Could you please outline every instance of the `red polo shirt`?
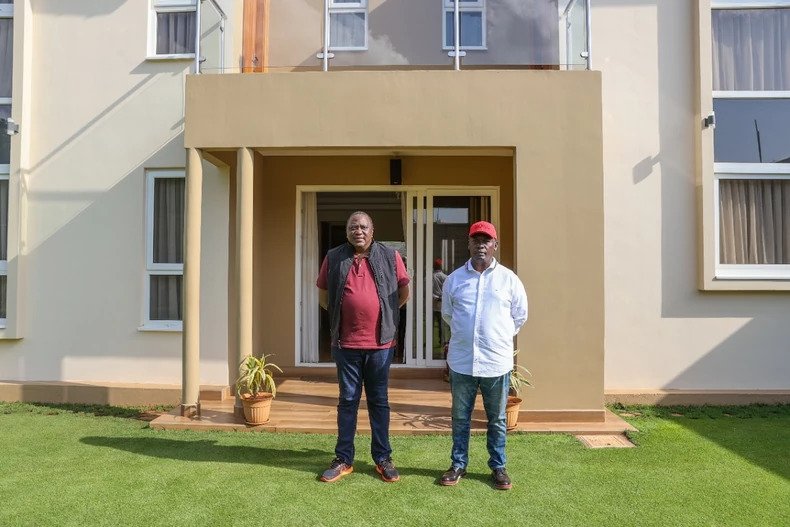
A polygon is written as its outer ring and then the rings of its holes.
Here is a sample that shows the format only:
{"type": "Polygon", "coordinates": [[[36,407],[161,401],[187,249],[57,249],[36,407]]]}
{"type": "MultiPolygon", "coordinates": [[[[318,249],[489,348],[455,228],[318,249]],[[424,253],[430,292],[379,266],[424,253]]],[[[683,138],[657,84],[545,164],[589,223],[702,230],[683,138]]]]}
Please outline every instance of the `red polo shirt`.
{"type": "MultiPolygon", "coordinates": [[[[379,344],[381,310],[376,283],[367,256],[362,257],[355,257],[346,279],[342,302],[339,344],[343,347],[355,349],[384,349],[393,347],[395,341],[379,344]]],[[[400,254],[395,251],[395,265],[398,287],[402,287],[409,284],[410,279],[400,254]]],[[[328,290],[328,264],[325,256],[322,264],[316,284],[319,289],[328,290]]]]}

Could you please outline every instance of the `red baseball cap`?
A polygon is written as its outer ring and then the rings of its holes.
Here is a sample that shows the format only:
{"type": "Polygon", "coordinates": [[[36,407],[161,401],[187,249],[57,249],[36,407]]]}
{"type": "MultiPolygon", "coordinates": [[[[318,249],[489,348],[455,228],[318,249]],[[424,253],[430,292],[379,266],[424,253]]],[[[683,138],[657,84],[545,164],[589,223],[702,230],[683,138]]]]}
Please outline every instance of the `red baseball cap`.
{"type": "Polygon", "coordinates": [[[485,221],[480,221],[471,225],[469,232],[469,238],[479,234],[484,234],[494,239],[498,239],[496,230],[493,224],[485,221]]]}

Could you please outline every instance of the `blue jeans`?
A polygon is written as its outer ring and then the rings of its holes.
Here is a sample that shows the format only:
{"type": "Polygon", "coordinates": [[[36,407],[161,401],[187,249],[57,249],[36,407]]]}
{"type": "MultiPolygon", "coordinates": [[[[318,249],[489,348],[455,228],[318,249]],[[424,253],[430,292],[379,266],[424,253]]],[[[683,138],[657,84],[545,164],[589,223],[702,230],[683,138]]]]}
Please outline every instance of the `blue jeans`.
{"type": "Polygon", "coordinates": [[[353,464],[355,453],[354,439],[356,430],[359,404],[363,385],[365,390],[371,430],[371,454],[375,463],[390,458],[392,451],[389,439],[390,409],[388,401],[388,387],[389,371],[395,348],[376,350],[364,350],[343,348],[332,346],[332,354],[336,363],[339,385],[339,399],[337,410],[338,436],[335,451],[336,457],[347,464],[353,464]]]}
{"type": "Polygon", "coordinates": [[[450,377],[452,396],[452,444],[451,459],[453,468],[466,468],[468,464],[468,452],[472,413],[478,388],[481,392],[487,419],[487,447],[489,454],[488,466],[492,469],[504,468],[506,463],[505,447],[506,441],[506,416],[505,412],[509,388],[510,373],[497,377],[477,377],[461,374],[451,370],[450,377]]]}

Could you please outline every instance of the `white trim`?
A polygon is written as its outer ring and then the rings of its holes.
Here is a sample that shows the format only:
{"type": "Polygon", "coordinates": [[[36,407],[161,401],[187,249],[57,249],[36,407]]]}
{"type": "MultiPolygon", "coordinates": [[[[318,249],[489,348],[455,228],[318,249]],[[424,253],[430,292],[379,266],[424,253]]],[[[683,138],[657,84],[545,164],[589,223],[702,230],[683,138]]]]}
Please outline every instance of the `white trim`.
{"type": "MultiPolygon", "coordinates": [[[[459,2],[458,10],[460,14],[467,12],[481,12],[481,35],[482,41],[480,46],[468,46],[460,45],[459,50],[466,51],[487,50],[487,12],[485,0],[476,0],[474,4],[465,2],[463,4],[459,2]]],[[[442,18],[441,22],[442,26],[441,38],[442,50],[447,51],[455,50],[455,45],[446,45],[447,35],[447,14],[454,12],[454,4],[453,0],[445,0],[442,10],[442,18]]]]}
{"type": "Polygon", "coordinates": [[[165,61],[192,60],[195,58],[195,54],[165,54],[161,55],[152,55],[146,56],[146,61],[165,61]]]}
{"type": "Polygon", "coordinates": [[[711,9],[746,9],[769,8],[773,8],[790,7],[790,0],[711,0],[711,9]]]}
{"type": "Polygon", "coordinates": [[[725,179],[784,179],[790,175],[790,164],[784,163],[714,163],[714,172],[716,178],[725,179]]]}
{"type": "Polygon", "coordinates": [[[181,331],[183,321],[177,320],[150,320],[150,285],[152,276],[183,276],[184,263],[153,263],[154,188],[156,179],[185,179],[185,169],[179,168],[177,169],[146,169],[145,205],[145,266],[143,304],[143,323],[138,329],[142,331],[148,330],[163,331],[181,331]]]}
{"type": "Polygon", "coordinates": [[[718,264],[716,270],[716,278],[724,280],[786,280],[790,279],[790,265],[786,264],[776,264],[774,265],[762,264],[740,265],[726,264],[718,264]]]}
{"type": "Polygon", "coordinates": [[[138,327],[138,331],[145,332],[183,332],[183,325],[182,321],[147,321],[146,323],[138,327]]]}
{"type": "Polygon", "coordinates": [[[724,91],[719,91],[713,90],[713,99],[786,99],[790,98],[790,90],[774,91],[749,91],[745,90],[739,91],[730,90],[724,91]]]}
{"type": "Polygon", "coordinates": [[[358,0],[354,2],[344,2],[337,0],[329,0],[329,8],[332,9],[340,9],[338,10],[357,8],[367,8],[367,0],[358,0]]]}

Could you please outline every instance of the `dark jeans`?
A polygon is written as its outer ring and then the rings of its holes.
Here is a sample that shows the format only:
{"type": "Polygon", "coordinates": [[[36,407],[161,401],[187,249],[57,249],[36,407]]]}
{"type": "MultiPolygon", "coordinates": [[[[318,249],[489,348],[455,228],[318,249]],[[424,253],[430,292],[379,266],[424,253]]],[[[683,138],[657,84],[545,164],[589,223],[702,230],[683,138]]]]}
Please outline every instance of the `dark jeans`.
{"type": "Polygon", "coordinates": [[[465,468],[468,464],[468,452],[472,414],[478,389],[481,393],[487,418],[487,449],[489,453],[488,465],[491,469],[504,468],[506,463],[505,447],[506,441],[506,417],[505,410],[508,396],[510,375],[509,373],[499,377],[475,377],[458,373],[450,370],[450,378],[452,397],[452,442],[451,460],[453,468],[465,468]]]}
{"type": "Polygon", "coordinates": [[[356,430],[358,411],[363,384],[364,385],[372,435],[371,450],[373,461],[377,463],[383,460],[390,458],[392,451],[389,439],[390,409],[388,401],[388,387],[389,371],[395,348],[376,350],[365,350],[342,348],[333,345],[332,352],[336,364],[339,384],[339,399],[337,410],[338,437],[335,452],[337,458],[348,464],[353,464],[355,453],[354,439],[356,430]]]}

